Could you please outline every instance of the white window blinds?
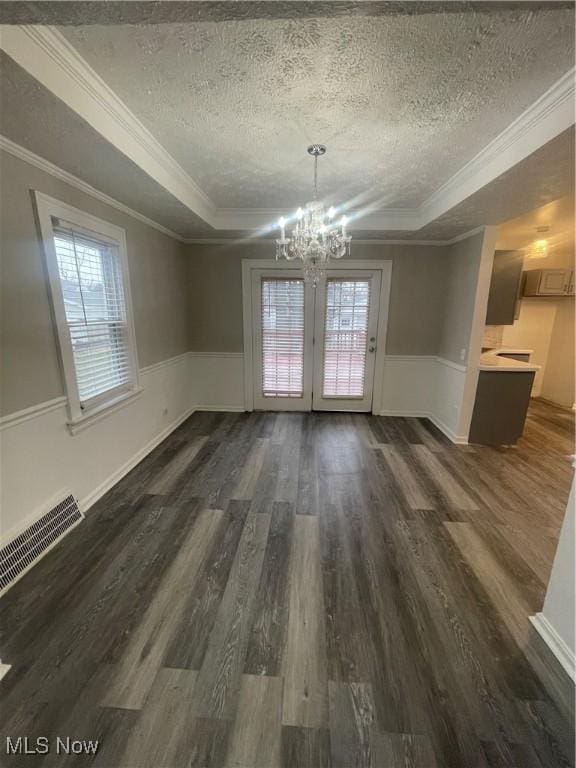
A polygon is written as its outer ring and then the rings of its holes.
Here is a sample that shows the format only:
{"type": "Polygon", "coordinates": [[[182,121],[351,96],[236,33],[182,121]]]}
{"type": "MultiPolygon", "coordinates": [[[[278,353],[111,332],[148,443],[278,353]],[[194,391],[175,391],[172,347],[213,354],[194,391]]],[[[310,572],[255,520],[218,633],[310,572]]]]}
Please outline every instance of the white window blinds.
{"type": "Polygon", "coordinates": [[[71,343],[80,403],[83,408],[100,401],[105,393],[129,388],[132,383],[132,372],[126,309],[121,267],[118,246],[111,241],[101,240],[60,221],[53,220],[54,242],[67,324],[71,343]]]}
{"type": "Polygon", "coordinates": [[[268,397],[303,397],[304,348],[304,283],[302,279],[273,279],[263,278],[262,283],[262,377],[263,396],[268,397]]]}
{"type": "Polygon", "coordinates": [[[363,397],[365,387],[366,349],[370,295],[370,282],[366,280],[329,279],[327,283],[323,375],[323,397],[363,397]]]}

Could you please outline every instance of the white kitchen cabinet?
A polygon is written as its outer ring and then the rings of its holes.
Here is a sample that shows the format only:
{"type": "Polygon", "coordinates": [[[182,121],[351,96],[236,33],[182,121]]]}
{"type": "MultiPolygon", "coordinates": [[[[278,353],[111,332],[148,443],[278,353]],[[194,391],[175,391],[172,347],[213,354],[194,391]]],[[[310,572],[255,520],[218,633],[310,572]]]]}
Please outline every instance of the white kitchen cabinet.
{"type": "MultiPolygon", "coordinates": [[[[525,273],[524,296],[554,296],[569,295],[571,280],[573,286],[573,271],[565,269],[543,269],[541,270],[530,270],[525,273]]],[[[572,286],[572,293],[575,291],[572,286]]]]}

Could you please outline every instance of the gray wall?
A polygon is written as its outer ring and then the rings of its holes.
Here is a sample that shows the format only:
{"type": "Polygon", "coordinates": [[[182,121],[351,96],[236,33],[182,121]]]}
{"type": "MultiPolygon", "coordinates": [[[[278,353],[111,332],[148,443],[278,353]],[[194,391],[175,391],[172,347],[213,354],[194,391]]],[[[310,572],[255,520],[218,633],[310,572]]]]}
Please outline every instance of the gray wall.
{"type": "Polygon", "coordinates": [[[1,184],[0,231],[2,250],[0,268],[0,358],[2,377],[0,413],[8,414],[63,395],[64,390],[58,362],[56,340],[52,322],[43,256],[34,216],[31,190],[38,190],[124,228],[126,232],[139,364],[144,367],[189,350],[188,301],[186,256],[180,243],[32,166],[6,153],[0,153],[1,184]]]}
{"type": "MultiPolygon", "coordinates": [[[[434,246],[357,244],[353,243],[353,258],[358,259],[383,259],[393,261],[387,345],[387,354],[424,355],[436,354],[440,339],[447,263],[446,248],[434,246]]],[[[255,243],[189,244],[186,248],[189,260],[191,346],[196,351],[241,352],[243,348],[242,284],[241,271],[243,258],[265,259],[273,255],[272,243],[255,243]]]]}
{"type": "Polygon", "coordinates": [[[443,286],[442,307],[442,321],[437,354],[441,357],[459,363],[466,364],[468,357],[468,347],[472,325],[484,233],[480,232],[471,237],[453,244],[447,247],[445,281],[443,286]],[[461,357],[461,350],[465,350],[464,358],[461,357]]]}

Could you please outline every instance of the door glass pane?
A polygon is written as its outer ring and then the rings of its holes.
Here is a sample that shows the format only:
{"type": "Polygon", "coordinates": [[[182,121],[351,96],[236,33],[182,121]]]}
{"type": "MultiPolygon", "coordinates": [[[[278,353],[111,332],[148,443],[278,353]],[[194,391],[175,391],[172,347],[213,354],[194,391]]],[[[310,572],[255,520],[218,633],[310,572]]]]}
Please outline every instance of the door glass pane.
{"type": "Polygon", "coordinates": [[[268,397],[303,397],[304,348],[304,282],[300,279],[275,279],[263,278],[262,283],[262,378],[263,396],[268,397]]]}
{"type": "Polygon", "coordinates": [[[327,283],[323,372],[323,397],[360,398],[364,396],[365,384],[366,350],[370,293],[370,280],[329,279],[327,283]]]}

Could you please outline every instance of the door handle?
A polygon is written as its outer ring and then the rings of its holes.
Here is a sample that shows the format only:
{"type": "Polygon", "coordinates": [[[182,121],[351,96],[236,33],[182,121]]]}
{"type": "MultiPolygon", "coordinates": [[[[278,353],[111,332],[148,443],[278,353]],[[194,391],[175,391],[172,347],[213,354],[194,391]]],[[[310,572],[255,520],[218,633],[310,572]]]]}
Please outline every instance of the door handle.
{"type": "Polygon", "coordinates": [[[368,350],[370,353],[374,353],[376,348],[374,347],[376,346],[370,346],[368,350]]]}

